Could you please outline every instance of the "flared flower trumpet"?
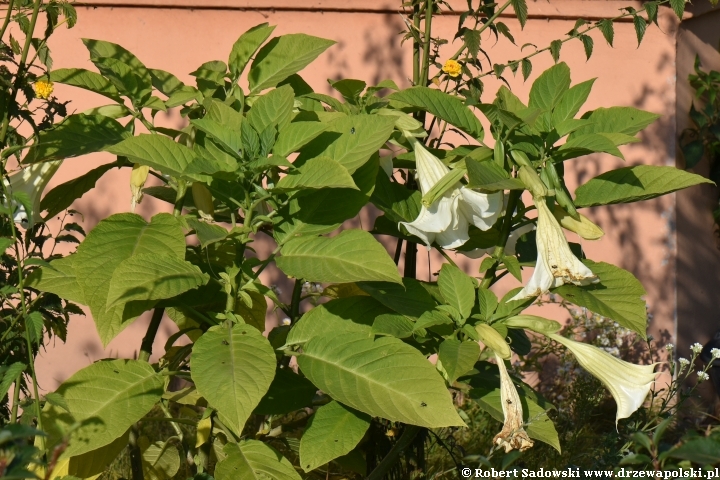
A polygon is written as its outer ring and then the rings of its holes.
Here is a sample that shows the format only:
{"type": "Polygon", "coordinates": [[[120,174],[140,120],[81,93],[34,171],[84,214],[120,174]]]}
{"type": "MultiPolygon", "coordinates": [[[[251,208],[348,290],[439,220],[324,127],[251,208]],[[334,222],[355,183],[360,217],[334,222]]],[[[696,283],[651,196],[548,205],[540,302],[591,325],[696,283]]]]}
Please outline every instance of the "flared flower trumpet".
{"type": "Polygon", "coordinates": [[[600,380],[610,392],[617,404],[616,422],[621,419],[627,418],[635,412],[643,403],[648,394],[656,375],[654,369],[656,364],[646,365],[638,365],[623,361],[591,345],[571,340],[556,334],[550,334],[549,337],[568,348],[573,354],[581,366],[591,374],[600,380]]]}
{"type": "Polygon", "coordinates": [[[495,354],[496,361],[500,372],[501,394],[501,402],[503,411],[504,419],[503,427],[500,433],[495,436],[493,440],[495,444],[504,448],[506,453],[514,449],[522,451],[526,450],[532,447],[534,443],[529,437],[527,433],[524,429],[523,412],[522,406],[519,395],[513,382],[508,373],[503,360],[498,354],[495,354]]]}
{"type": "Polygon", "coordinates": [[[538,255],[535,269],[531,278],[525,287],[510,300],[517,300],[540,295],[547,293],[550,288],[555,288],[567,283],[578,285],[588,285],[600,281],[588,267],[583,264],[572,252],[562,229],[546,204],[544,197],[533,197],[538,213],[536,241],[538,255]]]}
{"type": "Polygon", "coordinates": [[[40,206],[42,194],[48,183],[59,167],[63,160],[57,160],[46,162],[33,164],[9,176],[4,182],[9,194],[25,196],[28,203],[32,210],[28,212],[24,204],[15,200],[9,201],[6,199],[3,203],[11,208],[14,222],[21,224],[24,228],[28,229],[32,228],[40,216],[40,206]]]}
{"type": "MultiPolygon", "coordinates": [[[[469,240],[468,229],[470,223],[482,230],[488,230],[496,221],[503,206],[502,193],[484,194],[468,189],[459,182],[429,207],[423,205],[417,218],[412,222],[400,222],[411,234],[420,238],[428,247],[434,242],[444,249],[457,248],[469,240]]],[[[438,158],[433,155],[414,137],[407,137],[415,152],[417,179],[422,195],[428,192],[450,171],[438,158]]]]}

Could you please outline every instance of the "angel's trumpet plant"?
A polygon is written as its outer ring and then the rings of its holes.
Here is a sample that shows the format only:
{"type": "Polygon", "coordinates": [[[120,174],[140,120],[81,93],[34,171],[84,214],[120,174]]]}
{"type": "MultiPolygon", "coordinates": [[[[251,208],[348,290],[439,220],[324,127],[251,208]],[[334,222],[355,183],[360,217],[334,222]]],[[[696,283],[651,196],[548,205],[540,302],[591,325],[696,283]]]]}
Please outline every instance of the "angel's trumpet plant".
{"type": "Polygon", "coordinates": [[[27,211],[25,204],[14,199],[12,200],[4,199],[5,206],[11,208],[14,222],[21,224],[25,229],[31,229],[40,217],[40,206],[42,194],[47,185],[63,161],[61,160],[52,161],[33,164],[11,175],[6,179],[3,180],[9,195],[14,196],[19,194],[24,197],[26,197],[27,205],[31,207],[31,211],[27,211]]]}
{"type": "Polygon", "coordinates": [[[521,401],[516,388],[509,374],[502,358],[496,352],[495,356],[500,374],[501,394],[501,401],[504,418],[503,428],[500,433],[495,436],[493,440],[495,444],[504,448],[506,453],[514,449],[522,451],[526,450],[532,447],[534,443],[529,437],[524,428],[523,411],[521,401]]]}
{"type": "Polygon", "coordinates": [[[130,187],[132,196],[131,201],[131,212],[134,212],[137,205],[141,203],[143,196],[142,187],[143,189],[149,173],[149,167],[144,165],[134,164],[132,170],[130,183],[130,187]]]}
{"type": "Polygon", "coordinates": [[[594,346],[571,340],[556,334],[549,334],[548,337],[563,345],[571,351],[581,366],[591,374],[600,380],[610,392],[617,404],[616,423],[621,419],[627,418],[635,412],[643,403],[648,394],[656,375],[654,369],[656,364],[646,365],[638,365],[623,361],[594,346]]]}
{"type": "MultiPolygon", "coordinates": [[[[469,240],[468,228],[471,223],[483,231],[490,229],[497,219],[503,206],[502,193],[483,194],[465,187],[459,182],[438,200],[428,206],[423,205],[417,218],[412,222],[400,222],[411,234],[417,236],[429,247],[434,243],[443,248],[450,249],[459,247],[469,240]]],[[[415,153],[417,180],[421,193],[425,196],[450,170],[440,160],[429,152],[415,137],[407,136],[415,153]]]]}
{"type": "Polygon", "coordinates": [[[510,300],[523,299],[548,293],[549,289],[557,287],[567,283],[578,285],[586,285],[599,282],[599,280],[590,269],[581,262],[572,252],[560,225],[548,207],[544,197],[535,196],[534,201],[538,212],[536,242],[538,254],[536,265],[532,277],[522,290],[510,300]]]}

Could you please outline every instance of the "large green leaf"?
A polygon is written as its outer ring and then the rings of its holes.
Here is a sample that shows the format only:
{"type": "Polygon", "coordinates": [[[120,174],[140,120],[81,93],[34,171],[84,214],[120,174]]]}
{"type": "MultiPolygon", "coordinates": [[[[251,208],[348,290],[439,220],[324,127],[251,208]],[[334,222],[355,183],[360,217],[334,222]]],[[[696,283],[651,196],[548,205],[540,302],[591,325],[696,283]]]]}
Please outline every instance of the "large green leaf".
{"type": "Polygon", "coordinates": [[[376,206],[384,212],[389,219],[396,223],[401,222],[412,222],[419,214],[421,207],[421,195],[419,191],[415,190],[411,190],[400,184],[390,181],[384,171],[379,171],[376,182],[376,187],[370,200],[376,206]]]}
{"type": "Polygon", "coordinates": [[[100,222],[89,234],[79,247],[74,267],[86,303],[90,308],[102,342],[105,346],[136,317],[153,305],[145,302],[134,302],[107,309],[108,294],[113,273],[122,261],[134,255],[149,254],[173,254],[179,258],[185,258],[185,240],[182,228],[178,220],[169,214],[158,214],[148,223],[139,214],[114,214],[100,222]]]}
{"type": "Polygon", "coordinates": [[[645,302],[641,297],[647,293],[641,284],[632,273],[610,264],[602,262],[594,262],[587,259],[583,261],[593,272],[600,279],[600,283],[582,287],[570,284],[563,285],[552,291],[561,295],[567,301],[609,318],[623,326],[636,332],[644,339],[646,335],[647,315],[645,302]]]}
{"type": "Polygon", "coordinates": [[[106,116],[78,114],[68,116],[64,121],[53,128],[39,133],[37,140],[29,150],[22,162],[26,163],[34,163],[42,161],[65,159],[103,150],[122,141],[130,135],[119,122],[106,116]]]}
{"type": "MultiPolygon", "coordinates": [[[[561,450],[558,434],[551,419],[547,416],[547,411],[554,408],[551,404],[547,403],[544,398],[538,395],[529,387],[521,382],[515,381],[516,386],[523,408],[523,420],[526,424],[525,429],[530,437],[548,444],[560,452],[561,450]]],[[[474,372],[469,382],[473,388],[469,391],[468,396],[479,404],[481,408],[487,412],[496,420],[500,422],[504,422],[504,417],[501,400],[500,378],[497,366],[486,362],[481,362],[476,365],[480,370],[474,372]]]]}
{"type": "Polygon", "coordinates": [[[372,337],[371,327],[377,316],[393,312],[376,300],[367,296],[355,296],[332,300],[316,307],[304,314],[300,320],[293,327],[286,338],[286,345],[304,344],[316,336],[321,335],[329,331],[342,332],[356,332],[365,334],[368,338],[372,337]]]}
{"type": "Polygon", "coordinates": [[[90,53],[91,59],[98,67],[98,60],[109,59],[113,60],[119,65],[123,65],[137,80],[142,85],[144,90],[152,84],[152,79],[150,73],[143,63],[133,54],[123,47],[113,43],[105,41],[84,38],[83,42],[90,53]]]}
{"type": "Polygon", "coordinates": [[[74,201],[82,197],[85,193],[94,188],[96,183],[106,172],[115,167],[117,167],[117,163],[109,163],[91,170],[85,174],[68,181],[55,187],[43,196],[40,206],[41,210],[47,210],[46,219],[49,219],[71,206],[74,201]]]}
{"type": "Polygon", "coordinates": [[[317,392],[317,388],[307,379],[295,373],[289,368],[283,368],[277,370],[274,378],[268,390],[254,411],[255,414],[266,415],[277,415],[289,413],[299,409],[312,406],[312,402],[317,392]]]}
{"type": "Polygon", "coordinates": [[[106,308],[110,309],[117,305],[139,300],[157,300],[170,298],[205,284],[209,281],[209,275],[203,272],[196,266],[172,254],[153,253],[134,255],[122,261],[113,272],[109,287],[106,308]]]}
{"type": "Polygon", "coordinates": [[[398,101],[424,110],[456,127],[476,139],[482,140],[484,134],[482,124],[469,108],[465,106],[459,98],[436,89],[418,86],[407,89],[391,94],[388,99],[398,101]]]}
{"type": "Polygon", "coordinates": [[[442,367],[447,374],[448,378],[448,383],[451,384],[458,378],[471,370],[477,361],[480,354],[480,348],[478,343],[474,341],[461,341],[454,338],[450,338],[443,341],[440,345],[438,352],[438,358],[442,367]]]}
{"type": "Polygon", "coordinates": [[[45,292],[53,293],[65,299],[81,304],[86,304],[83,292],[76,276],[74,265],[77,255],[73,254],[62,258],[54,260],[47,266],[35,270],[27,277],[25,285],[39,290],[45,292]]]}
{"type": "Polygon", "coordinates": [[[579,207],[586,207],[622,203],[627,203],[650,199],[699,184],[712,182],[704,177],[669,166],[661,166],[642,165],[631,167],[626,167],[609,171],[594,178],[579,187],[575,192],[576,196],[575,205],[579,207]]]}
{"type": "Polygon", "coordinates": [[[277,140],[273,147],[273,153],[282,156],[286,156],[296,151],[314,139],[329,127],[327,124],[319,122],[300,121],[291,123],[279,131],[277,140]]]}
{"type": "Polygon", "coordinates": [[[226,457],[217,464],[214,475],[215,480],[301,480],[300,476],[290,462],[271,446],[256,440],[243,440],[237,443],[227,443],[222,450],[226,457]]]}
{"type": "Polygon", "coordinates": [[[63,455],[67,457],[77,456],[108,445],[124,434],[136,422],[146,415],[161,398],[166,377],[157,374],[149,363],[135,360],[112,360],[98,362],[84,368],[73,375],[57,389],[57,393],[62,396],[69,412],[54,406],[46,407],[43,417],[43,425],[50,433],[50,444],[54,444],[61,439],[63,429],[67,429],[74,420],[82,423],[81,427],[73,431],[70,443],[63,455]]]}
{"type": "Polygon", "coordinates": [[[438,279],[438,284],[441,293],[447,304],[456,308],[464,318],[468,318],[475,303],[475,281],[456,266],[448,264],[444,264],[441,269],[438,279]]]}
{"type": "Polygon", "coordinates": [[[338,457],[346,454],[356,447],[370,426],[370,416],[357,411],[340,403],[334,401],[319,408],[312,416],[301,439],[299,449],[300,465],[305,472],[309,472],[320,466],[324,465],[338,457]]]}
{"type": "Polygon", "coordinates": [[[276,361],[274,351],[267,339],[256,329],[244,324],[237,324],[231,328],[224,326],[213,326],[195,342],[192,351],[191,367],[192,377],[198,391],[218,413],[222,422],[239,436],[249,416],[268,390],[275,374],[276,361]]]}
{"type": "MultiPolygon", "coordinates": [[[[237,155],[242,145],[241,129],[232,129],[220,122],[207,118],[192,119],[191,124],[216,140],[222,145],[227,152],[232,154],[237,155]]],[[[210,148],[207,141],[205,141],[205,147],[210,148]]]]}
{"type": "Polygon", "coordinates": [[[550,111],[560,100],[569,88],[571,81],[570,74],[570,70],[566,63],[560,62],[542,73],[533,83],[529,96],[529,108],[538,108],[550,111]]]}
{"type": "MultiPolygon", "coordinates": [[[[105,57],[92,57],[91,59],[102,75],[109,79],[120,93],[131,99],[134,105],[142,105],[150,98],[152,91],[152,79],[147,70],[143,67],[145,74],[141,76],[138,71],[128,64],[115,58],[105,57]]],[[[164,104],[160,101],[158,101],[160,109],[165,109],[164,104]]]]}
{"type": "Polygon", "coordinates": [[[467,168],[469,181],[468,186],[470,188],[492,191],[511,190],[520,190],[525,188],[523,182],[516,178],[511,178],[505,170],[493,161],[484,161],[480,162],[467,158],[465,162],[467,168]]]}
{"type": "Polygon", "coordinates": [[[248,75],[249,85],[251,93],[256,93],[262,90],[276,85],[291,75],[298,72],[310,63],[329,47],[337,42],[303,34],[290,34],[274,38],[259,50],[253,61],[248,75]]]}
{"type": "Polygon", "coordinates": [[[605,152],[623,159],[625,158],[613,141],[606,136],[601,134],[592,133],[588,134],[570,137],[566,143],[559,147],[556,153],[552,154],[553,160],[559,161],[563,161],[596,152],[605,152]]]}
{"type": "Polygon", "coordinates": [[[573,119],[587,99],[594,83],[595,79],[591,79],[574,86],[567,90],[560,98],[557,104],[553,110],[552,117],[553,125],[556,126],[566,120],[573,119]]]}
{"type": "Polygon", "coordinates": [[[298,169],[288,174],[279,181],[276,188],[283,190],[311,189],[334,188],[347,188],[359,190],[346,168],[336,161],[326,157],[317,157],[307,161],[298,169]]]}
{"type": "Polygon", "coordinates": [[[382,245],[367,232],[360,230],[347,230],[334,237],[301,237],[290,240],[281,248],[282,256],[276,259],[276,264],[289,276],[310,281],[339,283],[361,281],[384,281],[402,283],[396,266],[382,245]]]}
{"type": "Polygon", "coordinates": [[[419,281],[411,278],[403,278],[400,285],[394,283],[380,282],[361,282],[357,285],[379,302],[394,311],[411,319],[416,320],[426,312],[433,310],[436,305],[432,297],[419,281]]]}
{"type": "Polygon", "coordinates": [[[571,134],[570,138],[581,135],[592,133],[622,133],[628,135],[634,135],[658,119],[660,115],[644,111],[631,107],[611,107],[609,108],[599,108],[593,111],[588,115],[582,116],[590,121],[587,125],[577,130],[571,134]]]}
{"type": "Polygon", "coordinates": [[[142,437],[137,441],[141,452],[144,478],[148,480],[171,480],[179,470],[181,462],[180,455],[176,446],[160,441],[153,443],[146,437],[142,437]]]}
{"type": "Polygon", "coordinates": [[[394,127],[394,117],[374,115],[358,115],[356,116],[344,117],[330,123],[328,129],[304,147],[298,160],[302,162],[309,158],[320,156],[326,156],[341,163],[351,174],[367,162],[385,143],[389,139],[394,127]]]}
{"type": "Polygon", "coordinates": [[[120,94],[108,79],[95,72],[80,68],[69,68],[65,69],[59,69],[51,71],[49,78],[53,82],[70,85],[85,89],[102,95],[119,102],[121,101],[120,94]]]}
{"type": "Polygon", "coordinates": [[[434,368],[420,352],[398,339],[391,337],[382,337],[374,340],[361,333],[344,333],[329,332],[315,337],[306,343],[302,354],[298,356],[298,363],[302,371],[316,386],[336,400],[370,415],[430,428],[465,425],[457,413],[445,384],[434,368]]]}
{"type": "Polygon", "coordinates": [[[253,104],[247,115],[248,122],[252,125],[256,132],[261,133],[271,125],[276,125],[278,130],[284,129],[290,122],[292,115],[295,93],[290,85],[285,85],[269,92],[259,97],[253,104]]]}
{"type": "Polygon", "coordinates": [[[106,471],[123,450],[127,448],[129,431],[109,444],[102,447],[85,453],[80,455],[69,457],[65,454],[61,456],[53,470],[53,475],[61,475],[65,473],[81,479],[93,478],[101,474],[106,471]]]}
{"type": "Polygon", "coordinates": [[[183,176],[189,164],[194,160],[195,156],[191,149],[174,141],[167,137],[155,134],[142,134],[137,136],[130,137],[106,150],[117,155],[129,157],[135,162],[174,176],[183,176]]]}
{"type": "Polygon", "coordinates": [[[233,46],[229,55],[228,66],[233,77],[236,78],[241,74],[251,57],[274,30],[276,26],[271,26],[267,23],[262,23],[251,28],[240,36],[233,46]]]}

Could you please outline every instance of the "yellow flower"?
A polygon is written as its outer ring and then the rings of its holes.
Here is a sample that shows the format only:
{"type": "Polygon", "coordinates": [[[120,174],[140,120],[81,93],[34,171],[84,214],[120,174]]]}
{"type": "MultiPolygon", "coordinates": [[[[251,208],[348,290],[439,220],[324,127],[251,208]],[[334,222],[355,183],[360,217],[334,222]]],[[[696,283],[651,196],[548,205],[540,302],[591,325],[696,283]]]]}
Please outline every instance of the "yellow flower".
{"type": "Polygon", "coordinates": [[[52,94],[54,90],[54,86],[52,82],[43,80],[38,80],[33,86],[37,98],[48,99],[52,94]]]}
{"type": "Polygon", "coordinates": [[[462,70],[461,64],[454,59],[447,60],[441,70],[446,73],[452,77],[457,77],[461,74],[462,70]]]}

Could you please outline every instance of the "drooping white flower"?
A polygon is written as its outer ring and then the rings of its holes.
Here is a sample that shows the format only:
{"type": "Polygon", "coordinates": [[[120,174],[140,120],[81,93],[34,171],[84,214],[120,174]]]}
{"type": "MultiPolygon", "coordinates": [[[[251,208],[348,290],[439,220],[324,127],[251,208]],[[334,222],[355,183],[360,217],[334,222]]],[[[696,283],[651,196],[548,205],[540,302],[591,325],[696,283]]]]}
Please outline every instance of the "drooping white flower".
{"type": "Polygon", "coordinates": [[[42,194],[48,183],[59,167],[63,160],[57,160],[46,162],[33,164],[11,175],[4,181],[10,195],[25,194],[29,200],[29,205],[31,205],[32,211],[28,212],[23,204],[14,200],[10,202],[6,199],[5,206],[9,206],[13,211],[13,218],[14,222],[19,223],[26,229],[32,228],[40,216],[40,206],[42,194]]]}
{"type": "Polygon", "coordinates": [[[638,365],[623,361],[591,345],[571,340],[556,334],[550,334],[549,337],[568,348],[574,355],[580,365],[591,374],[600,380],[611,393],[617,404],[616,422],[631,415],[642,405],[649,392],[656,375],[654,369],[656,364],[646,365],[638,365]]]}
{"type": "Polygon", "coordinates": [[[531,278],[525,287],[510,300],[517,300],[540,295],[547,293],[550,288],[558,287],[566,283],[572,283],[576,285],[586,285],[600,281],[588,267],[583,264],[572,252],[562,229],[548,207],[543,197],[535,197],[535,202],[538,212],[536,242],[538,253],[535,269],[531,278]]]}
{"type": "MultiPolygon", "coordinates": [[[[429,207],[423,205],[417,218],[412,222],[399,222],[412,234],[422,239],[427,246],[431,246],[433,242],[446,249],[457,248],[469,240],[468,229],[470,223],[482,230],[488,230],[496,221],[502,208],[502,193],[484,194],[468,189],[459,182],[429,207]]],[[[422,195],[428,192],[450,171],[438,158],[433,155],[414,137],[407,137],[415,152],[417,179],[422,195]]]]}
{"type": "Polygon", "coordinates": [[[527,450],[532,447],[534,443],[529,437],[524,429],[523,412],[522,406],[519,395],[514,384],[507,371],[506,367],[502,358],[496,352],[495,357],[500,374],[501,396],[501,402],[504,418],[503,428],[500,433],[494,437],[493,442],[497,445],[504,447],[506,454],[515,448],[521,451],[527,450]]]}

